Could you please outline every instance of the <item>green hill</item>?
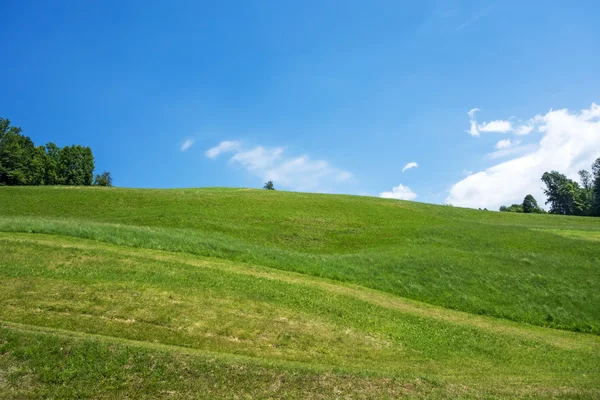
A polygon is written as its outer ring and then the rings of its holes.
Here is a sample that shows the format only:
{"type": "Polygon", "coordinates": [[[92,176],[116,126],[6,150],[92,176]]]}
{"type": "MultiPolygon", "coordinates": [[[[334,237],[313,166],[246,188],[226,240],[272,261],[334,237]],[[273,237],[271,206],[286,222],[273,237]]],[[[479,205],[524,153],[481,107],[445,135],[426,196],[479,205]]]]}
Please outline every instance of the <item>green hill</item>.
{"type": "Polygon", "coordinates": [[[2,187],[0,195],[0,398],[144,397],[187,398],[337,398],[600,398],[600,220],[588,218],[490,212],[374,198],[236,189],[157,190],[63,187],[2,187]]]}

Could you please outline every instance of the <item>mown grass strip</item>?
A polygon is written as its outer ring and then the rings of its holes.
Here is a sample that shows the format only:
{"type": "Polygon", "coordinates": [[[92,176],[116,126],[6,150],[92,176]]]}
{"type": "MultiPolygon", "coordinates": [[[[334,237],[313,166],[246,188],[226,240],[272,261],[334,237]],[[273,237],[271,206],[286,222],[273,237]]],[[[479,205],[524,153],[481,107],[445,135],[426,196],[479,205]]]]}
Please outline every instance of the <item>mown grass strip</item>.
{"type": "MultiPolygon", "coordinates": [[[[524,326],[508,332],[449,321],[392,307],[384,307],[348,292],[331,290],[332,282],[324,286],[315,285],[314,278],[272,270],[270,276],[258,275],[250,267],[222,268],[222,264],[207,261],[199,265],[182,261],[181,254],[169,254],[176,259],[165,259],[165,253],[160,252],[158,260],[152,257],[158,252],[143,250],[119,252],[119,247],[93,243],[89,248],[73,246],[72,239],[59,240],[55,243],[35,243],[35,234],[23,241],[12,241],[0,255],[2,283],[0,294],[6,307],[0,312],[1,319],[89,333],[93,333],[249,356],[343,367],[393,374],[400,372],[416,375],[430,374],[438,376],[474,376],[487,372],[510,379],[527,377],[533,382],[561,381],[565,379],[597,380],[600,362],[597,337],[524,326]],[[138,258],[137,252],[147,254],[138,258]]],[[[381,294],[391,300],[394,296],[381,294]]]]}
{"type": "Polygon", "coordinates": [[[181,263],[196,267],[209,268],[312,287],[316,287],[334,293],[348,296],[386,308],[395,309],[413,315],[468,326],[486,329],[492,332],[540,340],[558,346],[569,348],[581,348],[587,346],[600,346],[600,337],[574,334],[559,330],[539,328],[503,320],[446,309],[392,295],[352,284],[259,266],[250,264],[238,263],[165,251],[140,249],[117,246],[69,237],[57,237],[52,235],[36,234],[0,233],[0,240],[21,243],[35,243],[55,247],[108,251],[123,256],[160,261],[181,263]]]}

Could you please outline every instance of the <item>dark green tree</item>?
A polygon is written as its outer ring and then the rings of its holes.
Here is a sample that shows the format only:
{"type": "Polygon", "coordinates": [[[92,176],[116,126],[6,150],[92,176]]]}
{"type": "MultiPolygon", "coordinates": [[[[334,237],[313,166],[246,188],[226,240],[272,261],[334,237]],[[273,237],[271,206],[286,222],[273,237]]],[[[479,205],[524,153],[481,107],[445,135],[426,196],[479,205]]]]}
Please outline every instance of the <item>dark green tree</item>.
{"type": "Polygon", "coordinates": [[[62,180],[59,174],[59,160],[60,148],[54,143],[51,142],[45,145],[46,158],[44,182],[45,185],[58,185],[62,184],[62,180]]]}
{"type": "Polygon", "coordinates": [[[589,171],[581,169],[578,173],[580,177],[580,182],[583,189],[587,190],[591,190],[593,187],[593,177],[592,175],[589,171]]]}
{"type": "Polygon", "coordinates": [[[263,189],[268,190],[275,190],[273,181],[269,180],[271,181],[266,182],[264,186],[263,185],[263,189]]]}
{"type": "Polygon", "coordinates": [[[534,213],[538,212],[539,208],[538,204],[535,198],[530,194],[528,194],[524,199],[522,205],[522,206],[523,213],[534,213]]]}
{"type": "Polygon", "coordinates": [[[9,119],[5,119],[1,117],[0,118],[0,143],[6,134],[10,132],[11,133],[20,134],[21,132],[21,128],[13,126],[11,126],[11,123],[9,119]]]}
{"type": "Polygon", "coordinates": [[[546,186],[544,192],[548,199],[545,204],[550,204],[550,213],[565,215],[583,215],[587,212],[583,193],[578,183],[568,178],[564,175],[556,171],[543,173],[542,180],[546,186]]]}
{"type": "Polygon", "coordinates": [[[59,150],[58,175],[60,176],[61,184],[77,186],[88,186],[93,184],[94,158],[90,148],[77,145],[72,146],[66,146],[59,150]]]}
{"type": "Polygon", "coordinates": [[[512,212],[521,213],[523,212],[523,208],[522,204],[513,204],[510,206],[501,206],[499,210],[502,212],[512,212]]]}
{"type": "Polygon", "coordinates": [[[0,128],[2,132],[2,138],[0,142],[0,184],[7,185],[26,185],[31,184],[32,179],[30,169],[35,150],[34,144],[30,138],[20,134],[20,129],[7,128],[6,130],[4,126],[0,128]]]}
{"type": "Polygon", "coordinates": [[[30,165],[29,172],[29,178],[28,185],[45,185],[45,176],[46,160],[47,156],[44,146],[39,146],[34,149],[30,165]]]}
{"type": "Polygon", "coordinates": [[[110,172],[105,171],[101,174],[97,174],[94,179],[94,185],[98,186],[111,187],[112,185],[112,178],[110,172]]]}
{"type": "MultiPolygon", "coordinates": [[[[94,159],[91,148],[76,145],[60,148],[53,143],[49,143],[45,146],[35,147],[33,141],[28,137],[21,134],[21,128],[11,126],[9,119],[0,118],[0,185],[91,185],[93,181],[94,159]]],[[[110,174],[99,175],[103,184],[110,183],[110,174]]]]}
{"type": "Polygon", "coordinates": [[[600,157],[593,162],[592,167],[592,206],[591,215],[600,216],[600,157]]]}
{"type": "Polygon", "coordinates": [[[578,173],[580,177],[581,189],[581,200],[582,200],[586,215],[590,215],[592,212],[594,204],[594,180],[592,175],[589,171],[581,169],[578,173]]]}

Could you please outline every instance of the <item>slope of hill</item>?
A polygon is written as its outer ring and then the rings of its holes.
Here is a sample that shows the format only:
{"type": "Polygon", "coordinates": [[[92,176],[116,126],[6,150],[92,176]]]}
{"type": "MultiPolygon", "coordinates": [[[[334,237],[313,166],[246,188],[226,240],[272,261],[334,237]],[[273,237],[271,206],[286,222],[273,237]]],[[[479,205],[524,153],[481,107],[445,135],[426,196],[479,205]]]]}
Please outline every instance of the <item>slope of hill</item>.
{"type": "Polygon", "coordinates": [[[592,398],[600,396],[600,224],[596,219],[498,213],[363,197],[226,189],[157,190],[82,188],[0,188],[0,343],[0,397],[197,397],[199,392],[209,397],[337,398],[446,398],[519,397],[592,398]]]}

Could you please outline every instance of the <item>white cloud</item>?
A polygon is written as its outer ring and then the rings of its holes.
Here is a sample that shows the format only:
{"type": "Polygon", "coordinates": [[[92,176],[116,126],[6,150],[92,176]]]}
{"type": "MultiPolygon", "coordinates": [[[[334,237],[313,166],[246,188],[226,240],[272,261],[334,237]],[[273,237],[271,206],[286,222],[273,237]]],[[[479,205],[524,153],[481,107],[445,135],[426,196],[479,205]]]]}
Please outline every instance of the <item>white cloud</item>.
{"type": "Polygon", "coordinates": [[[510,140],[512,139],[503,139],[505,140],[500,140],[495,146],[496,149],[505,149],[519,145],[521,142],[520,140],[512,141],[510,140]]]}
{"type": "Polygon", "coordinates": [[[474,119],[475,118],[475,114],[481,110],[478,108],[475,108],[471,109],[468,113],[468,117],[469,115],[470,119],[474,119]]]}
{"type": "Polygon", "coordinates": [[[404,166],[402,170],[403,173],[407,170],[414,168],[418,168],[418,164],[415,162],[410,162],[404,166]]]}
{"type": "Polygon", "coordinates": [[[460,206],[477,208],[482,207],[497,209],[500,205],[521,202],[525,195],[532,194],[542,205],[545,199],[540,178],[545,171],[557,170],[573,179],[577,179],[577,171],[581,169],[589,169],[591,164],[600,154],[600,107],[593,103],[591,108],[575,114],[565,109],[552,111],[542,116],[537,116],[528,121],[533,123],[543,135],[539,144],[512,148],[509,150],[519,149],[526,153],[471,175],[453,185],[445,202],[460,206]]]}
{"type": "Polygon", "coordinates": [[[530,133],[537,127],[539,132],[544,132],[544,126],[542,125],[543,121],[543,117],[541,115],[537,115],[521,124],[515,128],[514,133],[518,135],[526,135],[530,133]]]}
{"type": "Polygon", "coordinates": [[[252,172],[272,168],[275,164],[281,160],[284,149],[282,148],[275,148],[267,149],[261,146],[256,147],[246,151],[239,150],[232,156],[231,161],[238,163],[252,172]]]}
{"type": "Polygon", "coordinates": [[[493,132],[504,133],[511,132],[513,129],[511,121],[501,120],[495,120],[490,122],[481,124],[478,128],[480,132],[493,132]]]}
{"type": "Polygon", "coordinates": [[[476,121],[475,114],[480,110],[476,108],[471,110],[467,113],[469,117],[470,128],[467,132],[473,136],[480,136],[480,132],[491,133],[513,133],[519,135],[526,135],[532,132],[536,126],[540,132],[543,132],[543,128],[541,125],[542,121],[542,117],[538,115],[524,122],[522,121],[518,121],[516,126],[509,120],[495,120],[488,122],[484,122],[480,124],[476,121]]]}
{"type": "Polygon", "coordinates": [[[414,200],[417,196],[409,187],[399,184],[398,186],[391,188],[393,190],[380,193],[378,197],[385,198],[395,199],[402,200],[414,200]]]}
{"type": "Polygon", "coordinates": [[[513,131],[512,123],[507,120],[497,120],[481,123],[483,124],[478,124],[476,118],[476,113],[481,110],[477,108],[473,108],[467,113],[469,117],[470,128],[467,132],[473,136],[480,136],[480,132],[492,132],[505,133],[513,131]]]}
{"type": "Polygon", "coordinates": [[[290,157],[285,155],[285,151],[282,147],[268,148],[261,146],[249,148],[243,148],[239,142],[226,141],[206,152],[207,157],[213,159],[218,155],[224,152],[233,152],[230,163],[238,165],[254,175],[265,181],[272,180],[276,186],[299,191],[327,192],[339,184],[351,182],[353,178],[352,173],[335,167],[323,160],[313,160],[305,155],[290,157]]]}
{"type": "Polygon", "coordinates": [[[520,146],[516,146],[501,149],[487,154],[485,158],[491,159],[495,159],[507,157],[525,153],[530,152],[538,148],[538,144],[531,144],[529,145],[520,146]]]}
{"type": "Polygon", "coordinates": [[[515,131],[516,134],[521,135],[526,135],[532,132],[534,128],[534,126],[533,125],[525,124],[526,125],[519,126],[515,131]]]}
{"type": "Polygon", "coordinates": [[[591,121],[595,119],[600,118],[600,105],[593,103],[590,109],[584,110],[581,111],[580,116],[584,121],[591,121]]]}
{"type": "Polygon", "coordinates": [[[208,158],[214,159],[222,153],[235,151],[239,148],[240,144],[238,141],[222,141],[219,145],[212,148],[206,151],[205,154],[208,158]]]}
{"type": "Polygon", "coordinates": [[[503,139],[505,140],[500,140],[495,146],[496,149],[503,149],[511,147],[512,144],[510,139],[503,139]]]}
{"type": "Polygon", "coordinates": [[[473,136],[478,136],[480,135],[475,117],[475,114],[481,110],[477,108],[473,108],[467,113],[469,117],[470,124],[470,128],[467,132],[471,134],[473,136]]]}
{"type": "Polygon", "coordinates": [[[187,151],[193,145],[195,141],[195,139],[186,139],[181,146],[180,150],[183,152],[187,151]]]}

